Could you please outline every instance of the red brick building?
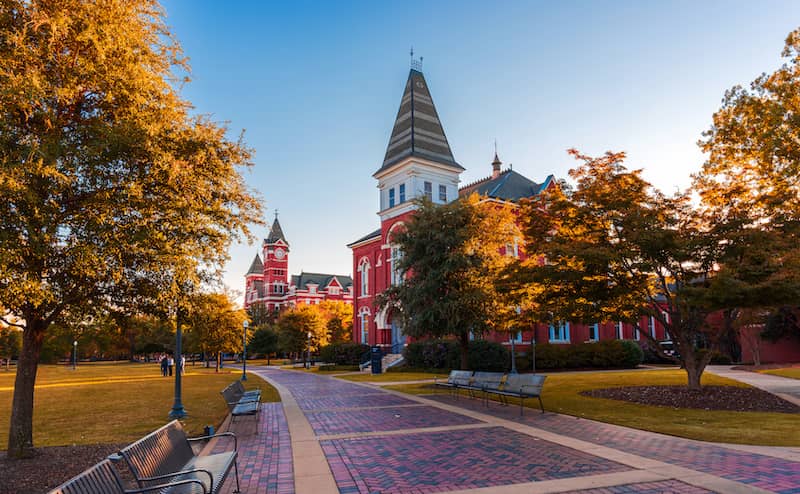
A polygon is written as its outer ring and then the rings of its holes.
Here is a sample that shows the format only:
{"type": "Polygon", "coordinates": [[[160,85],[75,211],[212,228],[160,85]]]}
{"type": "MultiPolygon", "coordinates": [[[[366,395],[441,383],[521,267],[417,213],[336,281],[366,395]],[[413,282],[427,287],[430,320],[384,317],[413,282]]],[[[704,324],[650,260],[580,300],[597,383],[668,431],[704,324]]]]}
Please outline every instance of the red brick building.
{"type": "Polygon", "coordinates": [[[353,298],[353,285],[351,276],[320,273],[302,273],[288,277],[289,245],[276,215],[268,236],[263,240],[261,255],[257,253],[245,277],[245,292],[244,307],[247,308],[256,303],[263,303],[269,311],[274,312],[300,304],[318,304],[324,300],[337,300],[352,304],[353,298]]]}
{"type": "MultiPolygon", "coordinates": [[[[496,153],[491,166],[491,176],[460,188],[460,173],[465,169],[456,162],[445,134],[425,78],[420,71],[412,69],[409,73],[383,163],[373,175],[378,182],[380,227],[348,245],[353,251],[354,294],[354,341],[381,346],[389,353],[400,353],[407,342],[401,326],[388,312],[375,310],[375,295],[401,280],[394,264],[402,252],[392,243],[392,232],[411,216],[415,208],[413,199],[425,195],[435,203],[446,203],[461,195],[476,192],[490,200],[517,203],[520,199],[535,196],[554,184],[554,177],[549,174],[540,184],[510,169],[504,169],[496,153]]],[[[547,342],[564,344],[612,338],[637,340],[642,337],[629,325],[611,321],[589,325],[564,322],[558,325],[539,325],[516,336],[515,343],[530,344],[534,335],[537,343],[547,342]]],[[[658,321],[642,319],[642,325],[657,338],[664,339],[664,331],[658,321]]],[[[517,244],[506,246],[507,255],[525,256],[522,246],[517,244]]],[[[487,338],[509,344],[508,335],[494,334],[487,338]]]]}

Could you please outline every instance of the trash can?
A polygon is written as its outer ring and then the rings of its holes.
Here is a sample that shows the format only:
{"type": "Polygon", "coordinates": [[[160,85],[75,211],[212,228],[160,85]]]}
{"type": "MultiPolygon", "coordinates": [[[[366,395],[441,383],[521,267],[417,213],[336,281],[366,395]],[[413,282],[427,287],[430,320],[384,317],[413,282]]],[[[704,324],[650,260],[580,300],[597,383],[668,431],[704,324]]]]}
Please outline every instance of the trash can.
{"type": "Polygon", "coordinates": [[[383,355],[380,347],[374,345],[371,350],[371,364],[372,374],[382,374],[382,359],[383,355]]]}

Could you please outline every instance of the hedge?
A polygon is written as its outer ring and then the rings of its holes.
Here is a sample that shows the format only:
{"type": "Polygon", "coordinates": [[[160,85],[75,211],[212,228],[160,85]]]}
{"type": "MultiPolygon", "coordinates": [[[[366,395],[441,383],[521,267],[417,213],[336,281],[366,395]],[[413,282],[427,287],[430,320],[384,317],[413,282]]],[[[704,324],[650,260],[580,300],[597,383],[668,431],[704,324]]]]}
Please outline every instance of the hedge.
{"type": "Polygon", "coordinates": [[[320,360],[327,363],[335,364],[341,366],[358,366],[361,362],[362,356],[370,350],[369,346],[365,344],[350,342],[344,343],[336,343],[325,346],[320,349],[320,360]]]}
{"type": "MultiPolygon", "coordinates": [[[[643,362],[643,351],[636,342],[625,340],[608,340],[598,342],[569,345],[543,344],[536,345],[536,369],[599,368],[634,368],[643,362]]],[[[460,369],[460,351],[457,342],[450,340],[426,340],[409,344],[404,351],[407,366],[415,368],[434,369],[460,369]]],[[[470,341],[468,361],[469,370],[505,372],[510,370],[510,353],[508,348],[498,343],[482,340],[470,341]]],[[[519,352],[516,356],[517,369],[524,371],[533,368],[529,352],[519,352]]]]}

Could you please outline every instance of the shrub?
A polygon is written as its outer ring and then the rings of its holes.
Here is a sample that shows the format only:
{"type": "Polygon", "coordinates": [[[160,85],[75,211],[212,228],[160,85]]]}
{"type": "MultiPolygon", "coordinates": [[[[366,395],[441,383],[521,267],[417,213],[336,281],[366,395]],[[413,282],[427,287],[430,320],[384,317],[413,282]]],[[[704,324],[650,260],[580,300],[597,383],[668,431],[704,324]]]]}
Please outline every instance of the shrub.
{"type": "Polygon", "coordinates": [[[625,340],[606,340],[606,341],[568,345],[540,344],[536,346],[536,369],[593,368],[634,368],[643,362],[643,353],[637,342],[625,340]]]}
{"type": "MultiPolygon", "coordinates": [[[[450,340],[427,340],[410,343],[404,351],[407,367],[426,369],[460,369],[460,347],[456,341],[450,340]]],[[[495,371],[505,371],[510,365],[508,351],[500,344],[483,340],[470,341],[468,353],[468,366],[470,370],[495,371]]]]}
{"type": "Polygon", "coordinates": [[[325,346],[320,349],[320,359],[325,362],[335,364],[338,366],[357,366],[361,363],[361,359],[364,354],[370,350],[369,346],[365,344],[350,342],[344,343],[336,343],[325,346]]]}

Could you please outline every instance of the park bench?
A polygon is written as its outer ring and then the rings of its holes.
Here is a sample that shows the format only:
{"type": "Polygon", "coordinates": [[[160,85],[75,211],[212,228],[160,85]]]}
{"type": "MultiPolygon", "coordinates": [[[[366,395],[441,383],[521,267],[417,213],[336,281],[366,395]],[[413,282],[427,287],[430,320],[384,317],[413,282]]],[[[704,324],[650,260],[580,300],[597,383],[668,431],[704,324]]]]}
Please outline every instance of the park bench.
{"type": "Polygon", "coordinates": [[[235,434],[229,432],[195,438],[188,438],[179,421],[174,420],[164,426],[122,449],[120,453],[140,488],[152,487],[160,483],[196,479],[202,483],[207,494],[215,494],[219,493],[230,471],[234,470],[236,481],[236,488],[235,492],[239,492],[239,484],[237,458],[238,445],[235,434]],[[223,436],[232,437],[234,441],[234,450],[215,454],[200,456],[195,455],[191,445],[192,442],[223,436]]]}
{"type": "Polygon", "coordinates": [[[493,390],[500,389],[506,375],[500,372],[486,372],[478,371],[473,374],[472,380],[465,388],[469,392],[471,397],[475,397],[475,393],[478,392],[482,393],[485,401],[487,400],[487,393],[493,390]]]}
{"type": "Polygon", "coordinates": [[[458,390],[461,388],[466,388],[471,384],[473,372],[472,371],[456,370],[452,370],[449,375],[447,381],[440,382],[435,379],[434,385],[449,388],[454,394],[458,395],[458,390]]]}
{"type": "Polygon", "coordinates": [[[253,395],[247,396],[240,381],[237,380],[224,388],[221,393],[227,404],[231,415],[231,422],[238,417],[252,415],[256,415],[256,421],[259,421],[260,399],[260,390],[258,390],[257,395],[253,395]]]}
{"type": "Polygon", "coordinates": [[[242,397],[239,401],[260,401],[261,397],[261,389],[245,390],[245,389],[241,381],[238,380],[233,383],[234,387],[237,391],[241,393],[242,397]]]}
{"type": "Polygon", "coordinates": [[[192,478],[152,485],[147,487],[131,489],[126,489],[117,471],[112,465],[111,461],[106,459],[69,480],[60,486],[49,492],[49,494],[137,494],[146,492],[164,494],[208,494],[209,492],[201,480],[192,478]]]}
{"type": "Polygon", "coordinates": [[[541,397],[541,393],[546,376],[535,374],[508,374],[501,387],[494,388],[489,388],[485,389],[486,395],[490,394],[494,394],[498,395],[503,403],[508,404],[507,397],[515,397],[520,399],[520,415],[523,414],[524,398],[538,398],[540,404],[541,412],[544,413],[543,405],[541,397]]]}

